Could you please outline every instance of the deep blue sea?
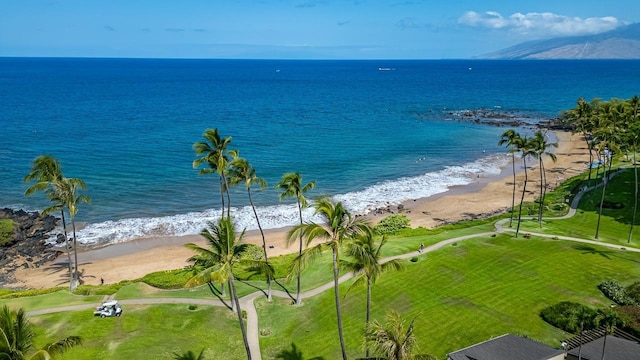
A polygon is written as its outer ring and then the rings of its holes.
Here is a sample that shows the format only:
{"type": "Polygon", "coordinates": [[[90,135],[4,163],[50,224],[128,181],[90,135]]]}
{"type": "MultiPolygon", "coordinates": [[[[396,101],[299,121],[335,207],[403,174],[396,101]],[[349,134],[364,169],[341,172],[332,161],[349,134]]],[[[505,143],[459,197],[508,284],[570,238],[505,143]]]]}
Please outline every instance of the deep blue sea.
{"type": "MultiPolygon", "coordinates": [[[[509,160],[496,144],[503,128],[461,121],[461,111],[485,109],[534,121],[558,116],[560,111],[574,107],[577,98],[627,98],[640,92],[640,61],[491,61],[469,60],[410,61],[324,61],[0,58],[0,206],[38,210],[48,205],[42,194],[26,198],[23,194],[27,185],[22,182],[35,157],[47,153],[61,160],[65,176],[84,179],[93,204],[80,206],[76,220],[86,224],[78,239],[85,242],[118,242],[141,236],[194,234],[220,213],[217,176],[202,176],[191,166],[195,156],[192,146],[207,128],[218,128],[222,136],[232,136],[231,148],[239,150],[269,183],[269,189],[255,192],[263,227],[272,228],[296,223],[296,210],[291,201],[280,204],[274,187],[284,172],[301,172],[305,181],[316,180],[317,186],[308,196],[330,195],[356,213],[446,191],[449,186],[470,183],[479,174],[496,174],[509,160]]],[[[245,191],[241,187],[232,193],[235,219],[241,227],[255,228],[245,191]]]]}

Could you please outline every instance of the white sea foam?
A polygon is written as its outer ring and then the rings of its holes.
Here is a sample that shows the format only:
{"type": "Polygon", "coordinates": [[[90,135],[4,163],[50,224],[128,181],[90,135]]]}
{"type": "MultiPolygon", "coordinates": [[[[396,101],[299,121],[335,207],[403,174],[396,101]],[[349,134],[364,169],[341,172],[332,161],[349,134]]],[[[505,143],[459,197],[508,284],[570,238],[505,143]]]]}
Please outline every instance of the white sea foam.
{"type": "MultiPolygon", "coordinates": [[[[378,208],[396,205],[408,200],[427,197],[447,191],[450,186],[470,184],[479,176],[491,176],[499,174],[502,168],[509,163],[510,157],[500,154],[495,154],[461,166],[451,166],[439,171],[431,172],[418,176],[401,178],[382,182],[359,191],[336,195],[333,199],[342,202],[352,213],[361,215],[378,208]]],[[[104,244],[121,242],[141,237],[160,236],[175,236],[197,234],[211,221],[217,221],[221,212],[220,208],[205,211],[159,217],[132,218],[89,224],[78,232],[78,241],[84,244],[104,244]]],[[[278,228],[298,224],[299,220],[297,205],[293,203],[258,207],[257,212],[263,229],[278,228]]],[[[232,208],[231,212],[238,229],[257,230],[257,225],[251,206],[232,208]]],[[[313,209],[304,209],[303,217],[305,221],[319,221],[322,219],[314,218],[313,209]]]]}

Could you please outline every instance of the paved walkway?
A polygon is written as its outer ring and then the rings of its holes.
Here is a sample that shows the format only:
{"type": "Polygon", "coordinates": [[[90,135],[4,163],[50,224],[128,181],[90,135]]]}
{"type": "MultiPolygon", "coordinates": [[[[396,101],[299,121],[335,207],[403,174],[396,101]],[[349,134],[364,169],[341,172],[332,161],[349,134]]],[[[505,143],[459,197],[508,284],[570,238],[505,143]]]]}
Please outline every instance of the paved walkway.
{"type": "MultiPolygon", "coordinates": [[[[257,291],[239,299],[241,309],[246,311],[246,319],[247,333],[252,360],[262,360],[259,343],[259,333],[258,316],[254,303],[255,299],[266,294],[262,291],[257,291]]],[[[493,235],[497,233],[516,232],[513,228],[503,227],[509,219],[503,219],[496,222],[494,232],[485,232],[448,239],[429,246],[421,251],[416,251],[389,257],[381,260],[385,262],[395,259],[407,259],[423,255],[437,250],[453,243],[469,239],[493,235]]],[[[124,305],[171,304],[192,304],[216,306],[226,306],[222,301],[210,299],[180,298],[145,298],[143,299],[131,299],[117,300],[124,305]]],[[[526,233],[539,237],[551,238],[596,245],[625,251],[640,252],[639,248],[627,248],[622,246],[591,240],[572,237],[530,232],[526,233]]],[[[96,304],[82,304],[29,311],[27,315],[32,316],[67,311],[75,311],[95,308],[96,304]]],[[[574,216],[580,200],[586,191],[595,189],[601,185],[599,184],[590,188],[581,190],[574,198],[566,215],[553,218],[545,218],[549,220],[567,219],[574,216]]],[[[312,290],[301,292],[301,298],[304,299],[312,297],[333,288],[333,280],[312,290]]],[[[275,289],[271,296],[291,299],[290,294],[275,289]]],[[[352,272],[339,277],[339,284],[353,278],[352,272]]],[[[615,176],[618,172],[611,174],[615,176]]],[[[526,219],[533,219],[531,216],[526,219]]]]}

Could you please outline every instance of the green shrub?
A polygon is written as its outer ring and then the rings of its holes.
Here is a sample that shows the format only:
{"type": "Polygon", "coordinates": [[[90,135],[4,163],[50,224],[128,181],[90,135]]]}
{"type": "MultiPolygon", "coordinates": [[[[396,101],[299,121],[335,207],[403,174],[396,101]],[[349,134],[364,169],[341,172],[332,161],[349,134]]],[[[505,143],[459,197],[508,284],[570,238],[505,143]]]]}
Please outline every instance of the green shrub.
{"type": "Polygon", "coordinates": [[[632,284],[626,288],[627,295],[633,300],[635,301],[635,303],[640,305],[640,281],[637,281],[632,284]]]}
{"type": "Polygon", "coordinates": [[[583,309],[590,314],[589,319],[584,325],[584,330],[592,329],[596,327],[595,324],[594,319],[596,311],[578,303],[564,301],[543,309],[540,313],[541,318],[548,323],[565,331],[576,334],[580,332],[580,324],[577,320],[577,314],[583,309]]]}
{"type": "Polygon", "coordinates": [[[411,256],[410,261],[414,263],[418,261],[418,258],[416,257],[412,257],[411,256]]]}
{"type": "Polygon", "coordinates": [[[0,219],[0,245],[3,245],[13,240],[14,232],[14,224],[12,220],[8,219],[0,219]]]}
{"type": "Polygon", "coordinates": [[[619,305],[633,305],[635,302],[627,293],[626,289],[620,284],[614,281],[607,280],[601,283],[598,287],[606,297],[613,301],[619,305]]]}
{"type": "Polygon", "coordinates": [[[264,251],[261,246],[260,246],[253,244],[247,244],[246,243],[245,248],[240,257],[241,260],[264,260],[264,251]]]}
{"type": "Polygon", "coordinates": [[[66,287],[55,287],[51,288],[43,289],[38,289],[18,290],[16,291],[7,289],[3,289],[0,293],[0,299],[5,299],[25,297],[40,295],[52,293],[62,290],[66,290],[66,287]]]}
{"type": "Polygon", "coordinates": [[[386,217],[379,222],[374,228],[374,230],[378,235],[393,234],[397,233],[399,230],[410,227],[410,222],[409,218],[405,215],[399,214],[395,214],[386,217]]]}
{"type": "Polygon", "coordinates": [[[640,306],[620,306],[615,308],[616,312],[624,323],[623,330],[631,334],[636,336],[640,336],[640,306]]]}
{"type": "Polygon", "coordinates": [[[110,295],[114,294],[119,291],[122,287],[136,281],[125,280],[115,284],[103,285],[81,285],[76,288],[75,294],[80,295],[110,295]]]}
{"type": "Polygon", "coordinates": [[[195,275],[196,271],[195,268],[189,267],[189,268],[161,271],[151,273],[144,276],[141,281],[151,286],[162,289],[176,289],[183,288],[186,282],[195,275]]]}

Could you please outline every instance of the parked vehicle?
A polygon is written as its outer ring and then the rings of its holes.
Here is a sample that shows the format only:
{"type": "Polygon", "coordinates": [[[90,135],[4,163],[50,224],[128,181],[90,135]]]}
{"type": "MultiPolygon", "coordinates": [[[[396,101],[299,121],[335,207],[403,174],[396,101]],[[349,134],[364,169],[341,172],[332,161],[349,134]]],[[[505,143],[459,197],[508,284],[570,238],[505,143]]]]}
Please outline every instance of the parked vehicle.
{"type": "Polygon", "coordinates": [[[114,300],[105,302],[94,310],[94,316],[99,316],[103,318],[117,316],[121,316],[123,310],[122,309],[116,300],[114,300]]]}

